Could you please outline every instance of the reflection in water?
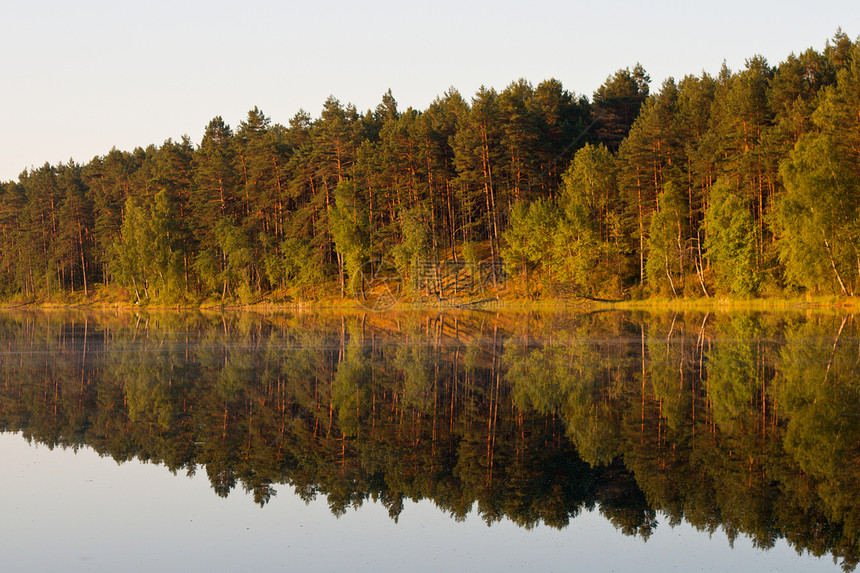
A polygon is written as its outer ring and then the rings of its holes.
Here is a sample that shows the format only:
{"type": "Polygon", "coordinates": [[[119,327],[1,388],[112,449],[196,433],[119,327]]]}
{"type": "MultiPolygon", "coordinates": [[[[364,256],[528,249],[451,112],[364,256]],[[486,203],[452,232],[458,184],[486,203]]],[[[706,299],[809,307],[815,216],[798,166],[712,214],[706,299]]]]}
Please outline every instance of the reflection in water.
{"type": "Polygon", "coordinates": [[[262,506],[272,498],[275,484],[290,483],[305,500],[323,494],[335,516],[370,499],[381,502],[396,521],[406,499],[428,499],[458,520],[475,508],[489,524],[506,517],[522,526],[564,526],[582,510],[596,508],[622,532],[647,538],[656,526],[657,512],[704,530],[748,535],[763,549],[785,537],[797,550],[837,557],[848,570],[858,561],[860,474],[860,340],[855,317],[816,315],[647,315],[614,313],[563,315],[466,313],[448,314],[258,315],[146,314],[93,315],[10,313],[0,315],[0,428],[52,446],[89,446],[120,461],[138,459],[162,463],[173,471],[205,471],[216,493],[224,496],[240,485],[262,506]]]}

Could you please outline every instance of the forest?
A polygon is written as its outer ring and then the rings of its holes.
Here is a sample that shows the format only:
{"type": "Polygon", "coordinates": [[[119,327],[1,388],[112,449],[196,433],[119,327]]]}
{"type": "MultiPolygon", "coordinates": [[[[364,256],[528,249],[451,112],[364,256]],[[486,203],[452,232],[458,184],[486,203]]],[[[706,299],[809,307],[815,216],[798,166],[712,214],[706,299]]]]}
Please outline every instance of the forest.
{"type": "Polygon", "coordinates": [[[668,79],[655,91],[643,66],[617,70],[589,98],[568,91],[554,78],[535,85],[521,78],[500,91],[482,86],[469,101],[451,87],[423,110],[401,109],[389,89],[376,108],[363,112],[330,96],[317,119],[301,110],[283,126],[255,107],[234,130],[218,116],[211,120],[199,145],[186,137],[128,151],[114,149],[82,165],[73,161],[24,170],[16,181],[0,182],[0,299],[19,302],[89,300],[108,292],[137,304],[251,303],[345,297],[363,264],[377,260],[391,261],[413,292],[420,265],[492,263],[492,285],[498,286],[496,267],[507,276],[508,297],[536,298],[568,293],[578,296],[635,299],[650,297],[771,297],[797,294],[855,296],[860,286],[860,45],[839,30],[820,52],[811,48],[774,66],[760,56],[749,57],[743,70],[668,79]]]}

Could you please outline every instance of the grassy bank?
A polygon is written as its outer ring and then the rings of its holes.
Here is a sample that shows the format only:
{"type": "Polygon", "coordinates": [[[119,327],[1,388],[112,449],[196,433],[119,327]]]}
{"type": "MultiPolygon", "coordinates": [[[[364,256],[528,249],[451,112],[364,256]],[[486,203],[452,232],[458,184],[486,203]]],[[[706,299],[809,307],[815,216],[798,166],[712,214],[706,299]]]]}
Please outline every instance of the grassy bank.
{"type": "Polygon", "coordinates": [[[189,300],[171,304],[158,303],[138,304],[131,301],[126,289],[98,285],[85,296],[83,292],[66,293],[58,297],[16,297],[0,302],[0,308],[80,308],[103,309],[198,310],[309,311],[325,310],[366,312],[371,311],[408,311],[412,310],[439,311],[462,309],[522,311],[568,311],[631,310],[656,312],[673,311],[729,312],[736,311],[833,311],[854,313],[860,311],[860,297],[822,296],[810,296],[755,298],[742,299],[722,297],[700,298],[653,298],[613,301],[570,296],[534,298],[523,297],[506,289],[479,293],[461,297],[439,297],[413,293],[401,295],[395,300],[358,300],[332,293],[330,289],[322,289],[312,298],[298,298],[286,292],[274,292],[250,301],[224,300],[189,300]]]}

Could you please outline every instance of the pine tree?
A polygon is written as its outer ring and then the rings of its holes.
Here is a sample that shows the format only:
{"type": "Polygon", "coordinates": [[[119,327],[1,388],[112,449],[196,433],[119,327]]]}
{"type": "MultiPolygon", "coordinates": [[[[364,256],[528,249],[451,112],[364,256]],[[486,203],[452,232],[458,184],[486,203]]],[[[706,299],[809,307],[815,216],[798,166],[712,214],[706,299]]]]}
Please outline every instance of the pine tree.
{"type": "Polygon", "coordinates": [[[233,133],[229,126],[219,116],[212,119],[205,130],[202,141],[193,158],[193,182],[190,200],[190,225],[197,248],[194,265],[197,276],[206,289],[212,292],[223,290],[217,276],[224,271],[226,260],[216,235],[216,227],[221,219],[240,216],[238,167],[233,133]]]}
{"type": "MultiPolygon", "coordinates": [[[[659,94],[650,97],[643,106],[628,135],[618,148],[619,184],[622,197],[626,204],[627,214],[626,221],[631,236],[638,238],[639,270],[640,283],[644,281],[647,255],[646,251],[647,235],[653,213],[659,209],[659,195],[666,183],[671,181],[675,186],[680,185],[684,155],[678,131],[677,111],[678,103],[678,90],[673,80],[669,79],[664,84],[659,94]]],[[[685,210],[689,213],[689,198],[687,197],[685,210]]],[[[683,221],[682,225],[688,227],[690,221],[683,221]]]]}
{"type": "Polygon", "coordinates": [[[97,275],[106,283],[111,283],[108,267],[114,242],[120,231],[123,219],[123,208],[127,199],[133,192],[133,178],[141,163],[139,155],[120,151],[114,148],[105,156],[95,158],[83,168],[83,176],[89,192],[89,197],[92,201],[95,215],[93,230],[96,246],[96,253],[94,260],[97,275]]]}
{"type": "Polygon", "coordinates": [[[452,252],[452,257],[456,259],[455,245],[458,241],[458,232],[464,241],[468,226],[464,220],[468,211],[467,206],[460,203],[457,199],[463,195],[458,193],[457,172],[455,166],[455,154],[453,144],[460,122],[465,120],[468,109],[467,103],[455,89],[449,89],[443,96],[435,99],[428,108],[419,118],[419,132],[425,150],[424,157],[427,162],[428,184],[430,194],[438,204],[441,218],[444,222],[446,243],[452,252]]]}
{"type": "Polygon", "coordinates": [[[338,184],[348,178],[353,170],[359,142],[360,125],[359,117],[354,107],[350,105],[345,107],[331,95],[326,101],[319,121],[314,123],[311,130],[313,143],[310,157],[313,173],[313,182],[316,229],[322,242],[321,247],[329,258],[334,251],[341,280],[341,293],[345,292],[344,275],[344,261],[342,255],[335,249],[329,219],[335,204],[334,192],[338,184]]]}
{"type": "Polygon", "coordinates": [[[604,144],[612,151],[616,150],[627,135],[639,113],[640,108],[649,95],[649,86],[650,78],[638,62],[632,72],[627,68],[618,71],[604,82],[593,95],[594,116],[598,123],[595,132],[596,141],[604,144]]]}
{"type": "Polygon", "coordinates": [[[500,93],[498,99],[499,115],[501,123],[501,145],[504,150],[505,159],[500,168],[499,179],[507,190],[506,194],[513,202],[528,198],[525,193],[532,187],[532,182],[536,180],[537,152],[538,141],[540,137],[538,119],[533,109],[534,89],[526,80],[522,79],[513,83],[500,93]]]}
{"type": "Polygon", "coordinates": [[[22,175],[20,180],[26,196],[26,202],[19,217],[19,222],[23,232],[19,246],[22,261],[27,261],[30,288],[35,292],[40,291],[50,299],[59,293],[60,285],[59,243],[57,234],[62,196],[59,189],[56,170],[47,163],[38,169],[29,171],[22,175]]]}
{"type": "Polygon", "coordinates": [[[530,105],[538,130],[533,160],[537,171],[530,183],[530,194],[553,197],[561,181],[562,174],[577,150],[588,141],[588,129],[593,123],[591,106],[585,96],[577,97],[572,93],[564,89],[561,82],[555,79],[550,79],[539,83],[535,89],[530,105]]]}
{"type": "Polygon", "coordinates": [[[499,197],[499,177],[503,160],[503,150],[501,146],[502,131],[499,119],[498,96],[495,90],[481,87],[473,99],[471,107],[466,116],[462,118],[452,144],[455,152],[455,162],[461,185],[460,201],[467,206],[473,206],[484,211],[480,221],[483,238],[489,239],[491,256],[494,261],[498,257],[499,221],[498,206],[507,202],[499,197]]]}
{"type": "Polygon", "coordinates": [[[774,72],[763,57],[757,56],[746,61],[746,69],[735,75],[730,75],[725,69],[721,75],[717,87],[708,141],[704,143],[711,152],[718,178],[732,179],[727,184],[733,185],[752,210],[751,215],[757,224],[756,235],[756,266],[760,271],[768,266],[769,254],[766,247],[771,240],[765,222],[769,214],[773,197],[776,191],[776,176],[775,166],[767,161],[767,148],[762,145],[767,131],[773,123],[773,115],[768,104],[768,88],[774,72]]]}
{"type": "Polygon", "coordinates": [[[80,273],[80,284],[86,297],[89,293],[91,281],[88,270],[92,265],[93,238],[91,232],[94,222],[93,204],[86,194],[86,190],[81,173],[81,167],[71,161],[67,164],[59,164],[58,169],[58,184],[63,195],[62,206],[60,210],[58,236],[60,244],[59,250],[62,270],[69,270],[67,282],[73,291],[75,287],[75,274],[80,273]]]}

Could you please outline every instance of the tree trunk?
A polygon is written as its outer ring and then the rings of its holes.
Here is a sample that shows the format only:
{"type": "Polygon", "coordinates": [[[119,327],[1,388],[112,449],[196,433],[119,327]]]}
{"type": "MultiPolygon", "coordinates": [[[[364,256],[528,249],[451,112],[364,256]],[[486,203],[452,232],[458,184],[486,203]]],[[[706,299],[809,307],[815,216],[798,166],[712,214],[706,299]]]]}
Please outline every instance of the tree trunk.
{"type": "Polygon", "coordinates": [[[669,268],[668,256],[664,256],[665,267],[665,271],[671,286],[673,294],[673,296],[677,296],[677,292],[675,288],[674,284],[669,268]]]}
{"type": "Polygon", "coordinates": [[[637,192],[638,214],[639,238],[640,277],[640,287],[644,282],[644,227],[642,201],[642,186],[639,177],[639,169],[637,165],[637,192]]]}
{"type": "Polygon", "coordinates": [[[88,290],[86,268],[83,240],[82,237],[82,229],[79,223],[79,242],[81,261],[82,269],[83,285],[85,293],[85,297],[88,296],[88,290]]]}
{"type": "Polygon", "coordinates": [[[824,242],[832,269],[836,277],[841,289],[843,295],[847,295],[848,292],[844,283],[837,269],[830,245],[823,228],[821,230],[824,242]]]}

